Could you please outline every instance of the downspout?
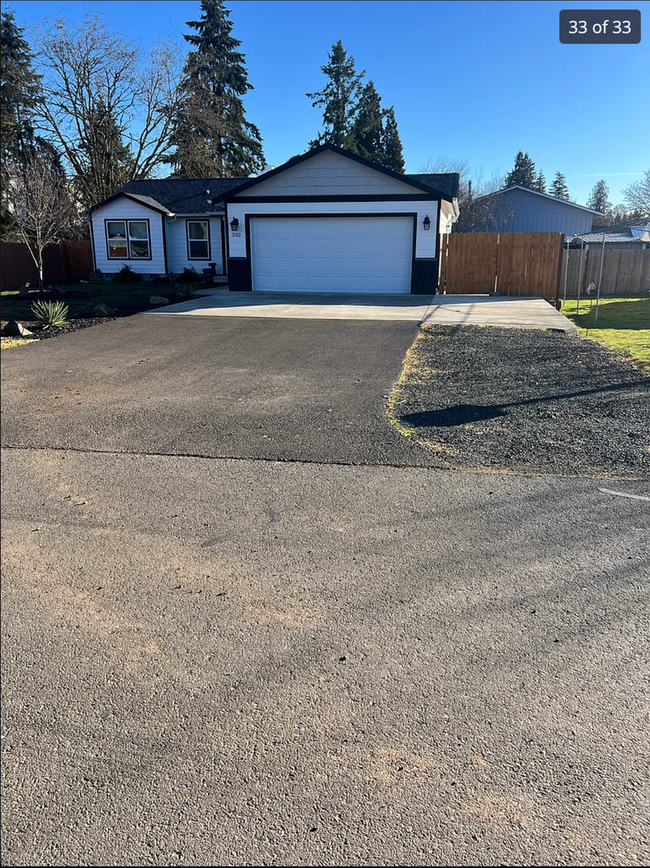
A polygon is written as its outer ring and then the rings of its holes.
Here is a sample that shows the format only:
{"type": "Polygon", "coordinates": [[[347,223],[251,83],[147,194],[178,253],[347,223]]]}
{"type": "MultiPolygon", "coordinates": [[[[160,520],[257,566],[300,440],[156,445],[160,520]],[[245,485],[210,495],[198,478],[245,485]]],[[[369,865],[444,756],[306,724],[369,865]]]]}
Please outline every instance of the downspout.
{"type": "Polygon", "coordinates": [[[170,213],[166,216],[169,218],[165,221],[163,221],[162,230],[163,228],[163,247],[164,263],[165,273],[166,277],[169,273],[168,268],[168,263],[167,248],[166,239],[167,231],[166,231],[168,223],[175,222],[177,218],[175,213],[170,213]]]}

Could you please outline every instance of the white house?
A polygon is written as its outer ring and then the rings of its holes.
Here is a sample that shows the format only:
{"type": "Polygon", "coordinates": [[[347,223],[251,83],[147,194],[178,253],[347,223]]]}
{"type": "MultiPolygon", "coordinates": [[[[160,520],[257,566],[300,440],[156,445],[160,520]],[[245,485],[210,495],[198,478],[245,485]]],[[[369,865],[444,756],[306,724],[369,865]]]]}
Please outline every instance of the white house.
{"type": "Polygon", "coordinates": [[[365,293],[433,293],[438,285],[440,236],[449,232],[458,215],[458,174],[402,175],[327,143],[253,178],[225,179],[169,179],[133,181],[92,210],[91,221],[95,268],[106,274],[116,273],[125,265],[146,276],[175,275],[187,267],[210,268],[218,275],[227,274],[231,291],[279,291],[365,293]]]}

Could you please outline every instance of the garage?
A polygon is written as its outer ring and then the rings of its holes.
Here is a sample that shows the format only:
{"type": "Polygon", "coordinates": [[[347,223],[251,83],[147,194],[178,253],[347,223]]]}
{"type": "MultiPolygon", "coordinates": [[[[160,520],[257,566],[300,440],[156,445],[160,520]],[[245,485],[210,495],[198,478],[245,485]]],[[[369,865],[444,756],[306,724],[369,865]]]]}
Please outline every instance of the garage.
{"type": "Polygon", "coordinates": [[[253,291],[272,292],[319,292],[363,294],[406,294],[411,292],[411,272],[414,253],[414,215],[356,215],[293,216],[267,215],[250,217],[250,230],[252,285],[253,291]]]}

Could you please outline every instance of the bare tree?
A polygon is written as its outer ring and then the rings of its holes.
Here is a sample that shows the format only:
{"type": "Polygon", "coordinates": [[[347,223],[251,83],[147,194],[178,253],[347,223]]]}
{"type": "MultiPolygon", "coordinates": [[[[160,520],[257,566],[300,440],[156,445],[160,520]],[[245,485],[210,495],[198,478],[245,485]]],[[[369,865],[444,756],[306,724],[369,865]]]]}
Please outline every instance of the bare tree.
{"type": "Polygon", "coordinates": [[[33,42],[39,46],[37,58],[39,72],[43,77],[42,97],[37,108],[36,124],[55,144],[61,153],[85,207],[90,207],[108,196],[133,177],[149,177],[161,163],[168,150],[172,116],[179,97],[182,52],[168,42],[156,45],[146,54],[121,34],[110,31],[98,12],[86,12],[82,24],[76,25],[61,16],[45,20],[36,30],[33,42]]]}
{"type": "Polygon", "coordinates": [[[503,176],[496,172],[485,178],[483,166],[474,171],[468,159],[443,156],[434,160],[430,158],[419,171],[423,173],[459,173],[459,217],[453,228],[454,232],[496,231],[502,223],[509,218],[511,210],[505,197],[489,195],[503,188],[503,176]]]}
{"type": "Polygon", "coordinates": [[[650,218],[650,169],[644,172],[643,179],[635,182],[624,188],[623,192],[626,202],[630,209],[640,213],[643,218],[650,218]]]}
{"type": "Polygon", "coordinates": [[[39,275],[39,288],[43,288],[43,253],[46,247],[73,233],[79,222],[79,215],[68,190],[64,177],[43,159],[35,157],[28,160],[26,164],[17,171],[3,173],[5,180],[11,187],[11,209],[18,236],[25,242],[34,261],[39,275]]]}

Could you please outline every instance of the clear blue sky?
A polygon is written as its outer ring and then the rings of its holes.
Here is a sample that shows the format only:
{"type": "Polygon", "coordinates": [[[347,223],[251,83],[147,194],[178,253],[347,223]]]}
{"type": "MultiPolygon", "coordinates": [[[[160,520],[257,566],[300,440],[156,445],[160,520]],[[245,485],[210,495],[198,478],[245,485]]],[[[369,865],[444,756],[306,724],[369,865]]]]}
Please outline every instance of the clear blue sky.
{"type": "MultiPolygon", "coordinates": [[[[319,128],[320,114],[303,94],[320,88],[324,81],[320,68],[332,43],[340,38],[374,82],[386,105],[394,104],[409,172],[417,172],[428,159],[444,155],[469,158],[475,171],[506,173],[518,149],[527,150],[549,180],[558,168],[566,174],[572,198],[583,203],[598,178],[606,179],[614,205],[621,201],[620,190],[650,167],[650,2],[635,0],[511,2],[439,2],[320,0],[230,0],[235,35],[242,40],[253,90],[246,99],[247,116],[262,130],[267,161],[275,166],[303,150],[319,128]],[[558,16],[561,8],[642,9],[642,42],[638,45],[561,45],[558,38],[558,16]]],[[[78,21],[88,6],[97,7],[110,25],[143,44],[171,31],[180,39],[186,21],[198,17],[199,3],[192,0],[107,0],[91,4],[53,0],[14,0],[9,4],[25,26],[60,11],[78,21]]]]}

